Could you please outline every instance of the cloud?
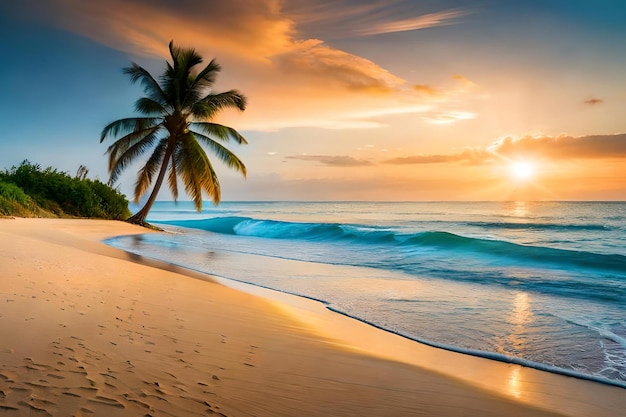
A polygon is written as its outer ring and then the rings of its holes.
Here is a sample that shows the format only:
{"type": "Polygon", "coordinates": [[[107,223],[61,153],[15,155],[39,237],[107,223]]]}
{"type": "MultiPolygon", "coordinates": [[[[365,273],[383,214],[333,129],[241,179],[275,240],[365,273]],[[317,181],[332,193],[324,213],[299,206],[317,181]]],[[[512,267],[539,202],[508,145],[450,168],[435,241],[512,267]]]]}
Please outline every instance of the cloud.
{"type": "MultiPolygon", "coordinates": [[[[239,0],[212,2],[189,0],[173,2],[165,0],[104,0],[96,2],[87,2],[80,0],[48,0],[53,15],[62,26],[115,48],[135,53],[166,55],[168,40],[175,39],[180,43],[196,44],[198,49],[211,50],[217,54],[225,53],[258,60],[289,50],[292,46],[295,30],[293,21],[280,13],[280,2],[273,0],[239,0]]],[[[23,0],[29,3],[39,0],[23,0]]]]}
{"type": "Polygon", "coordinates": [[[462,75],[458,74],[452,76],[452,78],[457,81],[461,83],[464,87],[469,88],[475,87],[476,85],[475,83],[466,77],[462,75]]]}
{"type": "MultiPolygon", "coordinates": [[[[351,30],[360,30],[360,25],[378,30],[415,12],[415,3],[397,0],[392,6],[385,2],[371,2],[364,5],[349,1],[251,0],[235,0],[214,2],[194,0],[181,0],[174,3],[168,0],[104,0],[89,2],[81,0],[22,0],[18,5],[25,13],[38,13],[41,19],[111,47],[131,54],[134,60],[156,75],[162,68],[153,60],[146,62],[146,57],[159,59],[159,64],[168,56],[167,45],[173,38],[178,45],[195,47],[206,59],[216,57],[223,69],[216,87],[221,90],[236,88],[248,96],[248,108],[243,115],[226,113],[219,119],[224,123],[235,123],[239,129],[268,131],[290,127],[313,127],[343,129],[381,127],[383,122],[371,119],[390,114],[423,113],[451,97],[445,89],[437,89],[438,95],[429,95],[374,61],[332,46],[314,36],[308,36],[302,28],[308,24],[315,26],[330,16],[343,16],[351,30]],[[357,11],[357,22],[350,17],[353,10],[357,11]]],[[[422,15],[421,25],[441,25],[460,15],[460,10],[422,15]]],[[[418,25],[418,20],[412,23],[404,22],[405,27],[418,25]]]]}
{"type": "Polygon", "coordinates": [[[316,36],[320,34],[331,37],[366,36],[423,29],[452,24],[458,18],[467,14],[464,10],[456,9],[427,13],[423,9],[423,5],[418,4],[413,0],[375,1],[331,0],[290,0],[285,2],[285,12],[300,24],[303,30],[316,36]]]}
{"type": "Polygon", "coordinates": [[[534,136],[528,135],[520,138],[506,137],[485,148],[468,148],[458,153],[446,154],[415,155],[390,159],[382,162],[386,164],[402,165],[417,164],[464,163],[471,165],[489,164],[503,158],[509,159],[524,158],[551,159],[559,160],[570,159],[581,159],[626,158],[626,134],[616,134],[614,135],[594,135],[575,137],[567,135],[553,136],[534,136]]]}
{"type": "Polygon", "coordinates": [[[466,149],[459,153],[444,155],[418,155],[403,157],[397,157],[385,161],[382,163],[397,165],[424,164],[433,164],[459,162],[463,162],[469,164],[481,164],[493,161],[495,155],[483,149],[478,148],[476,149],[466,149]]]}
{"type": "Polygon", "coordinates": [[[396,20],[378,24],[371,27],[362,29],[359,33],[363,35],[372,35],[397,32],[410,31],[451,24],[451,20],[455,19],[466,14],[465,12],[458,10],[450,10],[441,12],[427,14],[420,16],[404,19],[396,20]]]}
{"type": "Polygon", "coordinates": [[[591,105],[595,105],[600,104],[604,102],[604,100],[596,98],[591,98],[589,99],[584,101],[585,104],[591,105]]]}
{"type": "Polygon", "coordinates": [[[506,137],[496,142],[487,149],[497,154],[509,157],[526,156],[543,157],[559,159],[570,158],[626,158],[626,134],[614,134],[612,135],[592,135],[575,137],[567,135],[552,136],[542,135],[532,136],[528,135],[519,138],[511,137],[506,137]]]}
{"type": "Polygon", "coordinates": [[[349,156],[316,155],[298,155],[294,156],[287,156],[286,159],[300,160],[307,161],[314,161],[319,162],[324,165],[336,167],[345,167],[368,166],[372,165],[371,161],[356,159],[349,156]]]}
{"type": "Polygon", "coordinates": [[[415,84],[414,86],[413,84],[413,89],[419,93],[422,94],[433,97],[440,96],[441,92],[438,90],[428,85],[422,84],[415,84]]]}
{"type": "Polygon", "coordinates": [[[314,77],[323,82],[352,91],[364,91],[386,93],[391,92],[406,82],[402,79],[396,76],[369,60],[325,45],[320,41],[311,41],[302,43],[288,52],[278,55],[273,59],[273,63],[279,68],[280,72],[288,73],[296,73],[306,77],[314,77]]]}
{"type": "Polygon", "coordinates": [[[476,87],[476,84],[468,78],[462,75],[456,74],[451,77],[455,82],[455,84],[446,89],[436,88],[426,84],[413,84],[412,89],[421,95],[434,99],[451,99],[460,94],[470,90],[476,87]]]}
{"type": "Polygon", "coordinates": [[[434,124],[450,124],[457,121],[474,119],[477,115],[471,112],[455,111],[448,111],[446,112],[436,112],[428,114],[423,117],[427,122],[434,124]]]}

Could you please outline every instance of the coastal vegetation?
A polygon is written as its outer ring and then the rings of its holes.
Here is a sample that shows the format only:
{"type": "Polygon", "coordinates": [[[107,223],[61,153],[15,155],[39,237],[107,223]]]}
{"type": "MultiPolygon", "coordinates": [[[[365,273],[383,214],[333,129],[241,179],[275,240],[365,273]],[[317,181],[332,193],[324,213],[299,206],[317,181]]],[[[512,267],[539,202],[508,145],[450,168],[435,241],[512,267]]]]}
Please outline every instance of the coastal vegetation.
{"type": "Polygon", "coordinates": [[[19,166],[0,172],[0,215],[8,216],[33,217],[83,217],[122,220],[127,218],[130,214],[126,197],[117,190],[99,181],[86,178],[86,168],[82,167],[75,177],[51,167],[43,169],[40,165],[24,161],[19,166]]]}
{"type": "Polygon", "coordinates": [[[167,182],[175,201],[178,197],[179,179],[186,193],[194,201],[197,211],[201,210],[204,192],[217,204],[222,196],[217,174],[203,147],[207,147],[227,166],[246,175],[246,167],[240,159],[221,143],[232,141],[238,144],[247,144],[246,140],[234,128],[211,122],[220,111],[229,108],[245,110],[247,98],[236,90],[214,93],[212,89],[220,67],[214,59],[197,73],[195,68],[204,60],[194,49],[177,47],[170,41],[169,48],[172,62],[167,62],[164,73],[157,80],[146,70],[135,63],[122,71],[130,77],[132,83],[140,82],[146,95],[135,102],[135,110],[144,116],[120,119],[107,125],[101,133],[101,142],[108,138],[117,138],[107,150],[109,157],[109,184],[114,184],[123,170],[130,164],[149,151],[149,155],[138,172],[133,198],[136,204],[152,185],[152,190],[143,207],[127,221],[143,225],[167,174],[167,182]]]}

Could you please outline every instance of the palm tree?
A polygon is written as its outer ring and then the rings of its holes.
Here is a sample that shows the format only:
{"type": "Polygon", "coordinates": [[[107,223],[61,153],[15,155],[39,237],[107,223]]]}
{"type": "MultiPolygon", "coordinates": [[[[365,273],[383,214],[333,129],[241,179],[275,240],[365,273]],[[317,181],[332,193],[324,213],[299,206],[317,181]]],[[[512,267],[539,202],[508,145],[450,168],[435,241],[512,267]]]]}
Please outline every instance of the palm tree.
{"type": "Polygon", "coordinates": [[[138,172],[133,198],[136,204],[151,185],[156,173],[156,179],[151,193],[144,206],[126,221],[143,225],[167,174],[167,182],[176,201],[178,197],[178,181],[179,176],[186,192],[194,202],[197,210],[201,211],[203,191],[218,205],[221,193],[217,175],[201,144],[209,148],[225,164],[246,176],[246,168],[240,159],[220,143],[232,140],[240,144],[246,144],[247,140],[234,129],[211,121],[218,112],[224,109],[235,107],[243,111],[246,105],[246,98],[236,90],[218,93],[213,93],[211,89],[221,67],[213,60],[199,72],[194,71],[194,67],[202,62],[202,57],[193,49],[175,47],[172,40],[169,45],[172,63],[168,62],[165,71],[157,82],[148,71],[135,63],[130,67],[124,68],[123,72],[129,75],[132,83],[141,82],[146,96],[138,99],[134,108],[145,117],[122,118],[107,125],[101,133],[100,143],[108,137],[114,138],[123,135],[107,148],[109,159],[110,184],[115,183],[121,173],[128,165],[146,152],[151,151],[147,160],[138,172]]]}

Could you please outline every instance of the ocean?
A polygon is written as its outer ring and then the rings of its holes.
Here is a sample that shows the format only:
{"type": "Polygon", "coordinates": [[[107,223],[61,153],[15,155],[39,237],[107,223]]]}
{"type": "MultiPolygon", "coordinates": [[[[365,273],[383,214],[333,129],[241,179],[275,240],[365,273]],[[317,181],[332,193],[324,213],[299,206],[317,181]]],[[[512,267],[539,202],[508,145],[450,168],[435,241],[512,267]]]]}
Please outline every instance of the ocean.
{"type": "Polygon", "coordinates": [[[206,203],[201,213],[196,212],[191,202],[156,202],[147,220],[173,233],[120,237],[107,240],[108,245],[217,276],[322,301],[329,309],[414,340],[442,348],[626,387],[626,202],[224,202],[217,206],[206,203]]]}

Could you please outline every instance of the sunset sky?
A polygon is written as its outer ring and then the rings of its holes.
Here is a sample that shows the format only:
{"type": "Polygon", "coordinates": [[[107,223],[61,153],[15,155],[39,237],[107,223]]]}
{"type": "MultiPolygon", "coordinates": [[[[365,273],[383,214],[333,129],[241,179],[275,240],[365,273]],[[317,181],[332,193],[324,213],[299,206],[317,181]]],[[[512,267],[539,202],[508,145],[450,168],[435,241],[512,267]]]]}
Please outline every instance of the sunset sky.
{"type": "MultiPolygon", "coordinates": [[[[140,86],[132,86],[120,69],[135,61],[157,76],[163,70],[169,41],[195,48],[207,59],[216,58],[223,68],[215,90],[238,89],[249,98],[246,112],[224,112],[215,120],[234,127],[248,139],[250,145],[229,147],[248,165],[247,180],[216,162],[224,200],[626,200],[626,11],[624,0],[399,0],[377,1],[335,0],[24,0],[0,3],[0,127],[0,168],[9,168],[25,159],[74,174],[81,163],[89,168],[89,175],[107,181],[106,143],[98,143],[102,128],[113,120],[134,115],[133,102],[143,94],[140,86]]],[[[119,188],[130,196],[137,167],[133,166],[120,178],[119,188]]],[[[171,198],[164,190],[160,199],[171,198]]]]}

